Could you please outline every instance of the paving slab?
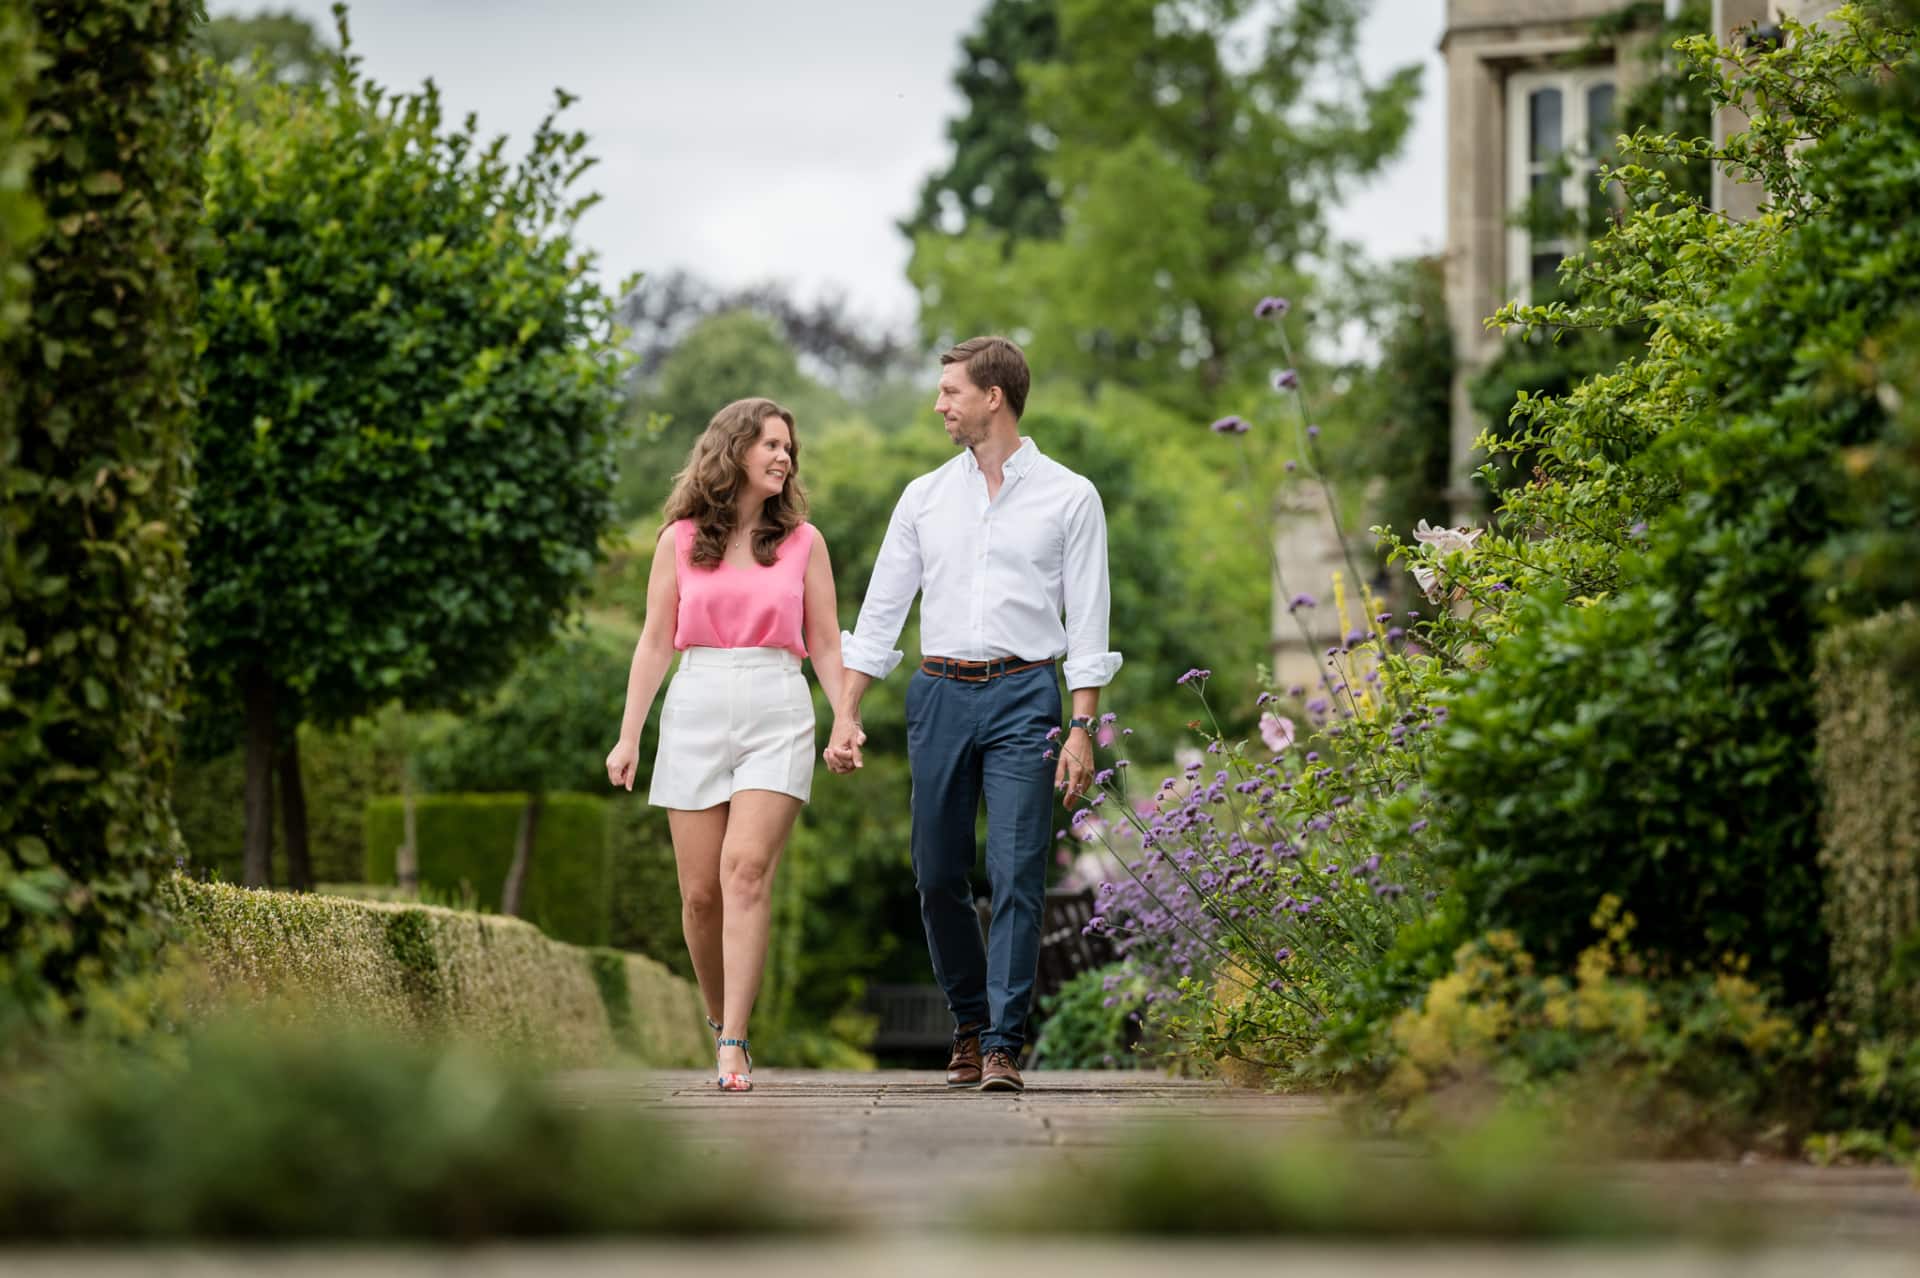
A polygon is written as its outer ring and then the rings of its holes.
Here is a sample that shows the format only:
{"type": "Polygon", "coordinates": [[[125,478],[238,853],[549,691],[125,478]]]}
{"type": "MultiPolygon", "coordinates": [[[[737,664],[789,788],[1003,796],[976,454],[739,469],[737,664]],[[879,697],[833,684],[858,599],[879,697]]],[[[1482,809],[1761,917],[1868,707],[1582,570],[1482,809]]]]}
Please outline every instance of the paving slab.
{"type": "MultiPolygon", "coordinates": [[[[801,1205],[865,1232],[929,1235],[963,1228],[973,1203],[1022,1177],[1051,1170],[1071,1175],[1101,1159],[1121,1156],[1153,1129],[1210,1137],[1225,1131],[1262,1143],[1294,1141],[1336,1130],[1334,1104],[1322,1096],[1272,1094],[1137,1071],[1033,1072],[1024,1095],[950,1091],[939,1073],[916,1071],[845,1073],[761,1069],[752,1094],[721,1094],[707,1072],[582,1071],[556,1077],[558,1093],[585,1105],[633,1105],[671,1126],[697,1150],[748,1159],[770,1174],[801,1205]]],[[[1800,1163],[1676,1161],[1593,1164],[1593,1177],[1667,1206],[1708,1211],[1742,1206],[1766,1224],[1775,1243],[1914,1248],[1913,1278],[1920,1278],[1920,1195],[1906,1171],[1892,1167],[1820,1168],[1800,1163]]],[[[1411,1146],[1355,1140],[1368,1151],[1420,1156],[1411,1146]]]]}

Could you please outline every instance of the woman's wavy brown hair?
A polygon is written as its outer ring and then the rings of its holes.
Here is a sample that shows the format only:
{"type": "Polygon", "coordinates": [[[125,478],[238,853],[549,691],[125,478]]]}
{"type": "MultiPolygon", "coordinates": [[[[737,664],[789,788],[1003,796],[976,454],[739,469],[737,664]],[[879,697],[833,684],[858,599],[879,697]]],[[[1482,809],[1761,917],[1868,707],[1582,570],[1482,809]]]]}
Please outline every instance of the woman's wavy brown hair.
{"type": "Polygon", "coordinates": [[[684,468],[678,473],[663,512],[667,521],[690,519],[697,528],[691,558],[695,566],[714,567],[721,562],[737,516],[735,500],[745,476],[745,455],[759,438],[764,421],[776,416],[787,424],[791,441],[790,467],[782,492],[766,501],[751,538],[754,560],[765,566],[773,565],[777,546],[806,519],[808,504],[799,477],[800,446],[792,413],[771,399],[754,397],[735,401],[718,410],[694,445],[684,468]]]}

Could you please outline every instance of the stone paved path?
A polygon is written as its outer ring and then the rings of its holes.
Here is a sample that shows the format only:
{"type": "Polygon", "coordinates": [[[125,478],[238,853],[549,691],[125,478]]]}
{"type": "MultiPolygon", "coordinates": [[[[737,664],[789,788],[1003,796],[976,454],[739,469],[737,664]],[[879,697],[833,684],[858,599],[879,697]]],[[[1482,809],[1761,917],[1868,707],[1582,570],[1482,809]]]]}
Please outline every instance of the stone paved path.
{"type": "Polygon", "coordinates": [[[1076,1162],[1122,1145],[1145,1126],[1175,1121],[1193,1130],[1254,1124],[1276,1139],[1328,1115],[1320,1099],[1263,1096],[1206,1083],[1130,1072],[1050,1072],[1031,1076],[1032,1089],[1020,1096],[948,1090],[937,1072],[836,1073],[762,1069],[755,1071],[756,1091],[747,1095],[721,1094],[707,1073],[576,1072],[558,1081],[563,1093],[583,1101],[636,1104],[663,1118],[696,1146],[734,1154],[768,1165],[797,1195],[855,1225],[896,1231],[951,1227],[969,1200],[1019,1172],[1076,1162]]]}
{"type": "Polygon", "coordinates": [[[744,1242],[521,1244],[465,1249],[225,1248],[0,1250],[0,1277],[17,1278],[237,1278],[270,1271],[280,1278],[393,1275],[403,1278],[502,1278],[761,1275],[775,1278],[976,1278],[982,1274],[1116,1278],[1248,1274],[1330,1278],[1920,1278],[1920,1197],[1901,1170],[1691,1163],[1635,1164],[1608,1173],[1670,1202],[1758,1201],[1792,1224],[1762,1249],[1730,1250],[1670,1243],[1616,1247],[1510,1244],[1348,1245],[1290,1241],[1221,1242],[1145,1239],[980,1239],[955,1228],[966,1196],[993,1187],[1013,1170],[1070,1169],[1122,1153],[1147,1125],[1170,1122],[1197,1134],[1228,1129],[1249,1139],[1287,1141],[1327,1118],[1327,1106],[1312,1098],[1270,1097],[1144,1074],[1037,1074],[1034,1090],[1019,1098],[948,1092],[934,1073],[840,1074],[761,1070],[751,1096],[721,1096],[704,1073],[582,1072],[555,1079],[556,1090],[583,1105],[639,1106],[670,1124],[698,1148],[753,1157],[774,1172],[790,1193],[843,1218],[854,1232],[817,1238],[744,1242]]]}
{"type": "MultiPolygon", "coordinates": [[[[1170,1124],[1199,1136],[1230,1128],[1238,1138],[1284,1143],[1331,1119],[1329,1106],[1320,1098],[1275,1096],[1134,1072],[1051,1072],[1031,1074],[1024,1096],[948,1091],[936,1073],[895,1071],[860,1074],[761,1069],[752,1095],[721,1095],[705,1072],[602,1072],[566,1074],[555,1085],[581,1103],[636,1104],[667,1122],[695,1146],[751,1158],[767,1167],[798,1197],[864,1230],[917,1234],[954,1228],[972,1197],[1000,1186],[1014,1173],[1085,1166],[1088,1160],[1120,1154],[1146,1127],[1170,1124]]],[[[1667,1204],[1755,1204],[1783,1244],[1914,1247],[1913,1275],[1920,1278],[1920,1199],[1906,1171],[1890,1167],[1822,1169],[1795,1163],[1738,1164],[1685,1161],[1610,1166],[1601,1174],[1667,1204]]]]}

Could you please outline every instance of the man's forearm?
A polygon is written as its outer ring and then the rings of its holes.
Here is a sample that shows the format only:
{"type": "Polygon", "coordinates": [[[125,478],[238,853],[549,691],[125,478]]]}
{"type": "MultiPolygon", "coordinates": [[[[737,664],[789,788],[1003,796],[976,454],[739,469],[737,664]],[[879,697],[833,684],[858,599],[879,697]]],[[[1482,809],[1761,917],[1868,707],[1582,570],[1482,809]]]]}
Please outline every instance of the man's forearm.
{"type": "Polygon", "coordinates": [[[1101,688],[1097,687],[1076,688],[1071,691],[1071,717],[1082,717],[1093,719],[1097,717],[1101,688]]]}
{"type": "Polygon", "coordinates": [[[858,721],[861,702],[873,679],[866,672],[846,667],[843,674],[840,697],[834,706],[836,715],[852,721],[858,721]]]}

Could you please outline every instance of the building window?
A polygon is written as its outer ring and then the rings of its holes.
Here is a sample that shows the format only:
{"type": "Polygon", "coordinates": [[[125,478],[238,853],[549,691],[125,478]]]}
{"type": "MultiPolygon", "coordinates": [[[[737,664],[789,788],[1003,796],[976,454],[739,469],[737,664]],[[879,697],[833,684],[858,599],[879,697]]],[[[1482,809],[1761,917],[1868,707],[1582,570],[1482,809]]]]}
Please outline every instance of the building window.
{"type": "Polygon", "coordinates": [[[1602,67],[1516,72],[1507,81],[1508,188],[1514,207],[1508,239],[1508,282],[1513,296],[1527,299],[1554,283],[1560,260],[1590,239],[1595,226],[1588,214],[1600,212],[1593,179],[1600,162],[1611,158],[1616,126],[1614,68],[1602,67]]]}

